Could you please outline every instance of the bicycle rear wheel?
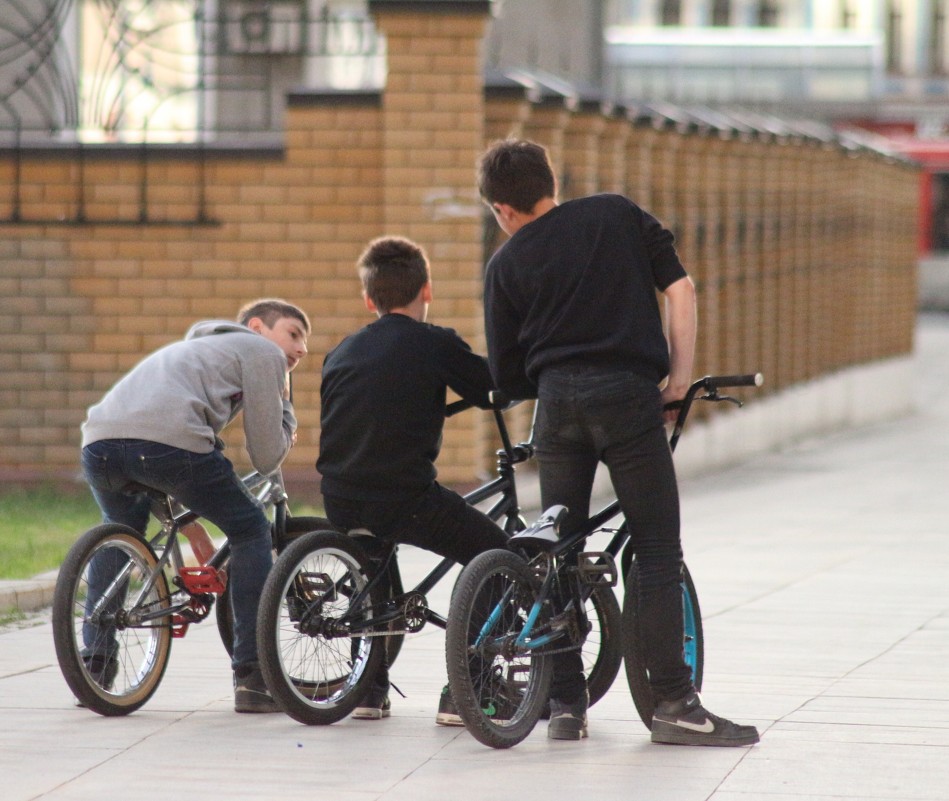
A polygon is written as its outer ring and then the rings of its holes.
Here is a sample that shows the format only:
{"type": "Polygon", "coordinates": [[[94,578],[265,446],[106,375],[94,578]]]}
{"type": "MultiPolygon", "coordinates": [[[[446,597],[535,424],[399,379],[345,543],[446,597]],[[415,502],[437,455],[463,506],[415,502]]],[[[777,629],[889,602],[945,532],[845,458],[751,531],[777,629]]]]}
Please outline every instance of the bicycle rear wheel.
{"type": "Polygon", "coordinates": [[[596,586],[586,604],[587,616],[593,626],[584,641],[581,650],[589,697],[589,706],[593,705],[603,697],[612,685],[620,669],[623,658],[622,633],[622,612],[612,588],[608,586],[596,586]]]}
{"type": "MultiPolygon", "coordinates": [[[[639,630],[638,596],[639,590],[638,568],[634,559],[627,575],[625,596],[622,615],[623,629],[622,635],[627,678],[636,709],[647,728],[651,728],[655,701],[650,685],[639,630]]],[[[683,594],[683,614],[684,634],[683,651],[686,663],[692,669],[692,679],[696,690],[701,690],[704,665],[704,639],[701,614],[695,586],[687,566],[683,562],[682,590],[683,594]]]]}
{"type": "MultiPolygon", "coordinates": [[[[366,593],[369,582],[366,554],[348,536],[331,531],[305,533],[291,544],[276,561],[263,590],[258,615],[258,648],[261,671],[274,698],[285,712],[299,722],[309,725],[327,725],[347,717],[367,694],[383,658],[386,638],[348,634],[350,623],[365,623],[384,600],[382,590],[376,586],[366,593]]],[[[363,628],[365,634],[375,633],[363,628]]]]}
{"type": "MultiPolygon", "coordinates": [[[[532,611],[536,595],[534,580],[527,565],[520,556],[506,550],[492,550],[480,554],[463,569],[454,590],[446,633],[446,656],[450,690],[459,714],[471,734],[480,742],[493,748],[508,748],[522,741],[533,729],[547,702],[552,676],[552,661],[542,653],[516,643],[532,611]]],[[[543,630],[549,616],[544,604],[536,612],[534,630],[543,630]]]]}
{"type": "Polygon", "coordinates": [[[159,685],[167,665],[171,644],[170,619],[160,611],[170,606],[168,585],[164,572],[153,573],[158,562],[155,553],[136,531],[123,525],[105,524],[89,530],[70,549],[58,575],[52,607],[52,626],[56,654],[64,678],[80,704],[104,716],[128,715],[147,702],[159,685]]]}
{"type": "MultiPolygon", "coordinates": [[[[275,551],[278,556],[292,542],[305,533],[323,530],[334,530],[333,526],[327,519],[320,517],[287,517],[285,533],[277,542],[275,551]]],[[[215,608],[217,628],[223,644],[229,656],[233,655],[233,612],[230,602],[229,584],[225,584],[225,591],[216,599],[215,608]]],[[[226,570],[228,566],[226,561],[221,569],[226,570]]]]}

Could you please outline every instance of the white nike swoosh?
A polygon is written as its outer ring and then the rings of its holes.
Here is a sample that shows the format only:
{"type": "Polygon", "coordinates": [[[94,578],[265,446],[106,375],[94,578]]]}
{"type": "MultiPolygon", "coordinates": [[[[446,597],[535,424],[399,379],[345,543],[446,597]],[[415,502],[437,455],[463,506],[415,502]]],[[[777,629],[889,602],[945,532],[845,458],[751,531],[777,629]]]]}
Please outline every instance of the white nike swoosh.
{"type": "Polygon", "coordinates": [[[695,724],[685,720],[677,719],[675,725],[690,730],[701,733],[709,733],[713,732],[715,727],[713,722],[707,718],[703,724],[695,724]]]}

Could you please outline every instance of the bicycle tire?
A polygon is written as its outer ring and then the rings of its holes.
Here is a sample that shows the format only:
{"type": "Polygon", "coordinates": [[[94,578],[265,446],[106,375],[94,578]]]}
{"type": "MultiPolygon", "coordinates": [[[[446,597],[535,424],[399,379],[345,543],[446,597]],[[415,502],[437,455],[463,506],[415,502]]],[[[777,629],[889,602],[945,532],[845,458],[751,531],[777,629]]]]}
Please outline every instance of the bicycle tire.
{"type": "MultiPolygon", "coordinates": [[[[326,518],[302,516],[297,518],[287,517],[284,535],[276,541],[275,553],[277,557],[289,544],[305,533],[322,530],[335,530],[332,525],[326,518]]],[[[233,612],[230,601],[229,583],[225,583],[225,589],[216,600],[215,605],[216,622],[220,638],[228,655],[233,656],[233,612]]],[[[225,562],[221,569],[226,572],[228,562],[225,562]]]]}
{"type": "Polygon", "coordinates": [[[108,655],[98,654],[106,664],[87,664],[90,655],[84,639],[84,631],[92,637],[94,625],[87,616],[92,570],[127,571],[126,590],[118,589],[119,607],[107,607],[97,614],[122,619],[129,611],[147,605],[154,613],[169,606],[169,588],[164,572],[157,573],[153,586],[144,598],[129,589],[140,588],[158,563],[154,550],[136,531],[123,525],[103,524],[88,531],[71,547],[60,569],[55,587],[52,611],[52,629],[57,660],[67,684],[80,704],[103,716],[127,715],[143,706],[158,688],[168,663],[172,637],[170,620],[159,617],[148,624],[132,625],[121,624],[101,637],[116,637],[108,655]]]}
{"type": "MultiPolygon", "coordinates": [[[[639,621],[638,602],[639,581],[637,564],[634,559],[627,576],[622,618],[623,626],[622,638],[628,684],[638,713],[647,728],[651,728],[655,704],[638,632],[639,621]]],[[[682,576],[684,637],[683,650],[686,661],[692,671],[692,679],[696,690],[701,690],[704,668],[704,637],[700,607],[693,580],[687,567],[684,563],[682,576]]]]}
{"type": "MultiPolygon", "coordinates": [[[[482,744],[498,749],[513,747],[530,734],[546,706],[552,678],[553,661],[538,650],[526,650],[513,644],[533,606],[536,595],[535,582],[526,562],[514,552],[497,549],[481,553],[464,568],[454,589],[446,633],[446,659],[450,690],[458,712],[469,732],[482,744]],[[492,635],[485,640],[482,635],[490,622],[494,627],[492,635]]],[[[535,624],[541,630],[548,620],[548,611],[545,605],[540,608],[535,624]]]]}
{"type": "MultiPolygon", "coordinates": [[[[293,719],[308,725],[328,725],[347,717],[366,696],[383,658],[385,637],[326,636],[322,633],[311,634],[301,630],[301,614],[320,612],[319,618],[311,620],[315,631],[329,632],[342,615],[350,612],[350,598],[368,585],[367,556],[350,537],[334,531],[308,532],[290,544],[277,560],[269,575],[262,594],[258,615],[258,649],[261,671],[275,701],[293,719]]],[[[384,600],[382,590],[375,586],[363,603],[363,614],[370,615],[384,600]]]]}

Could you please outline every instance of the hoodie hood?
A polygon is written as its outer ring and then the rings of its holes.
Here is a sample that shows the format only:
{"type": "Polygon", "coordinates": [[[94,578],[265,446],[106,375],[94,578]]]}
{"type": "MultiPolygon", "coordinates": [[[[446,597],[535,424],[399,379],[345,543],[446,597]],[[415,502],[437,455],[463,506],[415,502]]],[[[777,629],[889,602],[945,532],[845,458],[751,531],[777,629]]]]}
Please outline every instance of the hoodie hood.
{"type": "Polygon", "coordinates": [[[236,332],[254,335],[254,332],[247,327],[233,321],[221,320],[209,320],[196,323],[189,329],[184,340],[189,340],[219,334],[236,332]]]}

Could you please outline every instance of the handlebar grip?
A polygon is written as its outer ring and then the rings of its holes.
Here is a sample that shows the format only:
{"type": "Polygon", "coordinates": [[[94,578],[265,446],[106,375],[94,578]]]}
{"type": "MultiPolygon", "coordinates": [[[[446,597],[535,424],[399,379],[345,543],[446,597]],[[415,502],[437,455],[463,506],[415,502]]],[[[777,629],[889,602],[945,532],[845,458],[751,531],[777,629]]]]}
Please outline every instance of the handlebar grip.
{"type": "Polygon", "coordinates": [[[733,387],[752,386],[759,387],[763,385],[764,377],[760,372],[753,374],[718,376],[711,376],[706,379],[704,383],[708,389],[716,389],[733,387]]]}

